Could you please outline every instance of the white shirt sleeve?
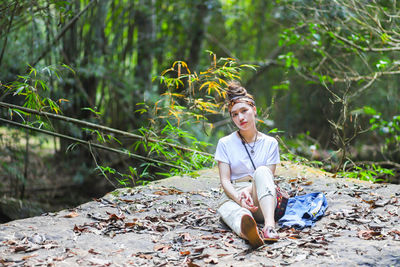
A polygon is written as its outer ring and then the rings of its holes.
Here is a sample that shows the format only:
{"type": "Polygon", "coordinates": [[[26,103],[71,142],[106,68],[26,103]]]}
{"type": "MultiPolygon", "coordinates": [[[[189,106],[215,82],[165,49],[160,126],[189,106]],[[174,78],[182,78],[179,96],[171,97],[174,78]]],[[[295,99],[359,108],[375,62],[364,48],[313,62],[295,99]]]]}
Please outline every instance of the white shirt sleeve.
{"type": "Polygon", "coordinates": [[[227,154],[225,143],[221,141],[221,138],[218,142],[214,158],[215,158],[216,161],[220,161],[228,164],[230,163],[229,158],[227,154]]]}
{"type": "Polygon", "coordinates": [[[276,139],[273,139],[273,141],[268,152],[268,156],[267,158],[266,165],[271,165],[280,163],[279,145],[276,139]]]}

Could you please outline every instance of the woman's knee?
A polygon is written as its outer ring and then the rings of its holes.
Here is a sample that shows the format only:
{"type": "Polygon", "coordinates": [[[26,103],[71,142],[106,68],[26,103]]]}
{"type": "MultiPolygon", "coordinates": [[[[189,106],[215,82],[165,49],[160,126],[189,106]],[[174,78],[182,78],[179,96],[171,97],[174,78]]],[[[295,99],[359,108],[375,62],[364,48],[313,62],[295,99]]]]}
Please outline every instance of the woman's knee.
{"type": "Polygon", "coordinates": [[[266,166],[261,166],[257,168],[254,175],[254,179],[268,179],[273,181],[273,175],[271,169],[266,166]]]}

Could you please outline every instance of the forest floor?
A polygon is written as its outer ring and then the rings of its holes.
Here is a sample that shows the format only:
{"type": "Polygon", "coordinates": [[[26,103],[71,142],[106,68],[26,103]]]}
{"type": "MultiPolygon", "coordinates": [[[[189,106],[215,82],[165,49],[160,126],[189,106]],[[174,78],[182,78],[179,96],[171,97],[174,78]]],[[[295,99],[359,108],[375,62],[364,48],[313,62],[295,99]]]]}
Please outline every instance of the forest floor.
{"type": "Polygon", "coordinates": [[[71,209],[36,217],[13,221],[0,225],[0,263],[5,266],[30,266],[39,265],[72,266],[210,266],[279,266],[284,265],[303,266],[314,265],[323,266],[335,264],[341,266],[355,265],[382,266],[400,266],[400,185],[386,184],[373,184],[365,182],[334,177],[330,174],[306,166],[285,162],[277,170],[277,179],[282,187],[295,190],[300,194],[323,191],[328,199],[329,207],[324,217],[313,227],[301,231],[292,229],[279,229],[280,240],[254,250],[249,247],[248,243],[235,235],[221,222],[216,212],[217,201],[221,193],[217,171],[213,169],[200,171],[198,178],[184,177],[174,177],[131,189],[119,189],[108,194],[103,197],[71,209]]]}

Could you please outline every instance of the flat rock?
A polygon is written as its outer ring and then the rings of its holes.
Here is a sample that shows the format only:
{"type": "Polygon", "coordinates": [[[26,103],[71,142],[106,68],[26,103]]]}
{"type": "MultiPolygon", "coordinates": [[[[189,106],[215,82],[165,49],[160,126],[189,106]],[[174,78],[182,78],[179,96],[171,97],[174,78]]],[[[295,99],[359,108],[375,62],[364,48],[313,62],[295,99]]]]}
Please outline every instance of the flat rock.
{"type": "Polygon", "coordinates": [[[292,265],[296,266],[321,265],[347,266],[351,265],[394,266],[400,265],[400,241],[399,196],[400,186],[391,184],[373,184],[356,180],[336,178],[331,174],[302,165],[283,162],[277,171],[277,180],[281,186],[297,194],[303,194],[313,192],[324,192],[328,200],[329,207],[325,215],[314,227],[301,230],[287,229],[279,229],[280,239],[277,243],[267,244],[255,250],[249,248],[248,243],[235,235],[221,222],[216,212],[216,206],[221,193],[217,168],[199,171],[197,179],[187,176],[173,177],[131,189],[118,189],[97,200],[83,204],[73,209],[10,222],[0,225],[0,263],[5,266],[32,266],[37,265],[80,266],[178,266],[247,266],[292,265]]]}

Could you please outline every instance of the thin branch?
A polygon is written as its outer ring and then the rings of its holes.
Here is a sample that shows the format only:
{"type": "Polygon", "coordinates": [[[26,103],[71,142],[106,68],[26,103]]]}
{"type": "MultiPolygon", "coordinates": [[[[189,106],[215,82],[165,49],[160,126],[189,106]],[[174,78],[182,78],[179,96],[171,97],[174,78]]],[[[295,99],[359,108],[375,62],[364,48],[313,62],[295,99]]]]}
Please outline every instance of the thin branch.
{"type": "Polygon", "coordinates": [[[92,145],[90,141],[88,143],[89,150],[95,163],[96,167],[100,170],[102,174],[111,185],[115,188],[117,188],[113,182],[111,181],[103,170],[98,164],[95,156],[92,150],[92,145]]]}
{"type": "Polygon", "coordinates": [[[352,98],[360,94],[365,90],[371,86],[379,76],[378,73],[375,73],[374,77],[365,85],[361,88],[357,90],[350,95],[349,98],[352,98]]]}
{"type": "Polygon", "coordinates": [[[149,162],[148,161],[160,164],[179,169],[182,169],[182,167],[176,165],[161,161],[146,157],[132,153],[128,151],[119,150],[117,149],[111,148],[97,144],[93,144],[88,141],[83,140],[69,136],[49,131],[26,125],[12,121],[1,118],[0,117],[0,121],[6,123],[19,127],[32,130],[49,135],[61,138],[82,144],[88,145],[105,150],[121,154],[129,155],[129,156],[145,161],[149,162]]]}
{"type": "Polygon", "coordinates": [[[362,80],[375,80],[375,79],[385,75],[393,75],[400,74],[400,71],[387,71],[385,72],[377,72],[370,75],[364,76],[358,76],[342,78],[334,78],[333,81],[336,82],[341,82],[354,81],[356,82],[362,80]]]}
{"type": "Polygon", "coordinates": [[[385,52],[396,51],[400,51],[400,46],[390,47],[382,48],[368,47],[364,47],[360,46],[345,38],[333,32],[331,33],[337,38],[351,46],[359,50],[366,52],[385,52]]]}
{"type": "Polygon", "coordinates": [[[161,143],[168,146],[182,150],[186,151],[200,154],[206,156],[212,156],[212,154],[192,149],[163,141],[145,137],[131,133],[112,128],[92,123],[80,120],[65,116],[55,114],[31,109],[3,102],[0,102],[0,107],[2,107],[20,110],[33,114],[44,116],[55,119],[61,120],[79,125],[86,126],[91,128],[100,130],[111,133],[118,134],[124,136],[142,140],[155,143],[161,143]]]}

